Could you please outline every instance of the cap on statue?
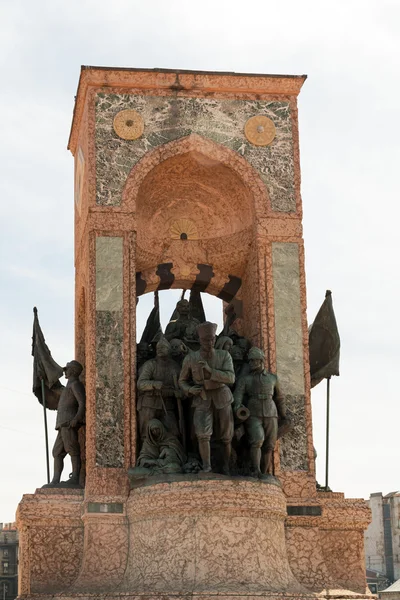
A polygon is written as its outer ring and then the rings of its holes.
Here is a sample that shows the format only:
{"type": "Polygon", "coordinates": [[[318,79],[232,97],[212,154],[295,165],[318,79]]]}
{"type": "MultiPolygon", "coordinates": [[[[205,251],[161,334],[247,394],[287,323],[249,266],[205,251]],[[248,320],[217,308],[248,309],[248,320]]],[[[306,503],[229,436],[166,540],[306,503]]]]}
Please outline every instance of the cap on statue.
{"type": "Polygon", "coordinates": [[[73,369],[76,372],[78,372],[78,376],[83,370],[83,366],[78,361],[74,360],[68,362],[63,369],[64,372],[68,367],[73,369]]]}
{"type": "Polygon", "coordinates": [[[214,336],[216,335],[217,325],[217,324],[206,321],[197,326],[197,331],[200,339],[203,337],[207,337],[214,336]]]}
{"type": "Polygon", "coordinates": [[[170,344],[167,339],[164,336],[160,338],[156,345],[157,348],[163,346],[169,349],[170,351],[170,344]]]}
{"type": "Polygon", "coordinates": [[[252,347],[249,352],[248,355],[248,360],[264,360],[265,358],[265,356],[264,352],[260,349],[256,347],[252,347]]]}

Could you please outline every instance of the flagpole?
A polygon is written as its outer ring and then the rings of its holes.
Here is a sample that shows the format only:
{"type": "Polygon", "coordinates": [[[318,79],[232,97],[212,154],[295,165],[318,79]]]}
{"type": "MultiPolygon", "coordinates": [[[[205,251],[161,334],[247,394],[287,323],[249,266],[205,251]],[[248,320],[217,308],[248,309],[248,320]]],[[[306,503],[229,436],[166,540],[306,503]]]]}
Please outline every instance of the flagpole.
{"type": "Polygon", "coordinates": [[[42,377],[41,381],[42,401],[44,413],[44,421],[45,437],[46,455],[47,477],[47,482],[49,485],[50,481],[50,476],[49,453],[48,434],[47,419],[46,408],[45,389],[44,380],[42,377]]]}
{"type": "Polygon", "coordinates": [[[326,417],[326,456],[325,479],[325,491],[328,491],[328,487],[329,465],[329,429],[330,407],[330,376],[327,379],[327,394],[326,417]]]}

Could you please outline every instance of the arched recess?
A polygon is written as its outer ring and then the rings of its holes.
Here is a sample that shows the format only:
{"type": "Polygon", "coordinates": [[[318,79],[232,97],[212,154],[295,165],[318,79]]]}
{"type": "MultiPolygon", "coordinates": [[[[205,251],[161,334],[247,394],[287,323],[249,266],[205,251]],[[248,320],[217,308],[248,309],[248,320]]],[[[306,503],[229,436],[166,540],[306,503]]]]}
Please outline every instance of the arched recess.
{"type": "Polygon", "coordinates": [[[260,306],[258,291],[266,286],[259,278],[258,266],[257,225],[259,217],[268,215],[270,205],[266,187],[253,167],[237,153],[208,139],[193,134],[149,151],[130,172],[123,193],[121,211],[135,215],[136,226],[135,263],[138,280],[145,287],[138,294],[158,289],[179,288],[190,289],[194,286],[200,286],[199,291],[206,291],[227,301],[234,297],[243,301],[243,312],[246,316],[244,328],[247,334],[255,343],[260,341],[261,323],[266,308],[260,306]],[[204,276],[205,268],[213,273],[206,283],[204,276]]]}
{"type": "Polygon", "coordinates": [[[196,152],[204,155],[213,161],[218,162],[234,171],[248,189],[253,199],[255,216],[262,216],[271,212],[270,200],[267,189],[256,170],[250,164],[247,160],[234,151],[220,144],[196,134],[192,134],[186,137],[166,143],[150,151],[133,167],[128,176],[123,191],[121,209],[127,212],[136,212],[137,198],[142,181],[158,164],[176,155],[196,152]]]}

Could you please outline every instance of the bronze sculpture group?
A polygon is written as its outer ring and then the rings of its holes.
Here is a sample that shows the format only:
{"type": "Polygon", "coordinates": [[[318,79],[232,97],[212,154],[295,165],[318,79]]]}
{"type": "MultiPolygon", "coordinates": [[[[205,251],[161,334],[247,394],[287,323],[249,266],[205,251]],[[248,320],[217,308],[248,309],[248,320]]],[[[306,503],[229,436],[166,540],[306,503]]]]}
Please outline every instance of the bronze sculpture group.
{"type": "MultiPolygon", "coordinates": [[[[287,418],[284,398],[281,393],[277,376],[267,371],[264,366],[265,356],[261,349],[251,346],[248,340],[226,326],[221,336],[216,337],[217,324],[206,321],[201,322],[191,316],[189,302],[183,299],[178,302],[175,314],[177,318],[170,321],[164,335],[160,334],[152,345],[142,342],[137,345],[137,409],[140,446],[135,468],[131,472],[134,477],[172,473],[218,472],[224,475],[237,474],[269,479],[273,474],[273,454],[279,431],[290,429],[290,422],[287,418]]],[[[76,361],[71,361],[62,369],[68,382],[65,387],[58,382],[52,408],[57,409],[56,428],[58,432],[53,450],[54,474],[50,486],[79,486],[81,463],[78,431],[85,419],[85,389],[79,378],[84,367],[76,361]],[[68,481],[59,483],[67,453],[71,456],[72,472],[68,481]]]]}
{"type": "Polygon", "coordinates": [[[281,393],[277,376],[267,371],[264,366],[265,358],[262,349],[251,347],[249,342],[232,331],[216,337],[217,324],[206,321],[202,323],[190,317],[190,307],[187,299],[177,303],[177,318],[169,323],[164,336],[159,337],[156,347],[156,356],[138,365],[137,398],[140,450],[134,474],[139,476],[163,473],[218,472],[224,475],[234,473],[270,479],[273,473],[273,453],[278,435],[278,426],[288,425],[284,399],[281,393]]]}

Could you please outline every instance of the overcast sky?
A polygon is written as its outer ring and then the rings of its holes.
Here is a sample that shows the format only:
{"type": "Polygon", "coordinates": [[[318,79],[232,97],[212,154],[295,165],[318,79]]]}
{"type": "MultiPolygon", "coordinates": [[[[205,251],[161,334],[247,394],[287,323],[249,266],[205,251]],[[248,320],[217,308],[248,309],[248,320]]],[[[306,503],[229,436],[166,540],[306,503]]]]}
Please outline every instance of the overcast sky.
{"type": "MultiPolygon", "coordinates": [[[[31,393],[31,359],[32,307],[38,305],[41,324],[53,355],[60,365],[73,358],[74,305],[73,238],[73,160],[66,148],[81,65],[195,69],[262,73],[309,74],[299,98],[300,138],[309,317],[312,322],[327,288],[331,289],[342,342],[341,376],[332,380],[330,486],[336,491],[343,491],[349,497],[368,497],[371,492],[399,490],[399,395],[399,195],[398,191],[400,122],[399,43],[400,3],[396,0],[287,0],[283,3],[264,0],[201,0],[139,0],[86,1],[2,0],[0,11],[1,114],[0,163],[1,208],[0,381],[0,521],[12,521],[22,493],[31,493],[46,480],[41,407],[31,393]]],[[[318,453],[318,481],[324,482],[325,390],[324,382],[312,391],[314,440],[318,453]]],[[[162,305],[165,325],[174,299],[162,305]]],[[[50,415],[50,445],[54,440],[54,414],[50,415]]],[[[215,302],[208,306],[208,317],[215,318],[215,302]]]]}

